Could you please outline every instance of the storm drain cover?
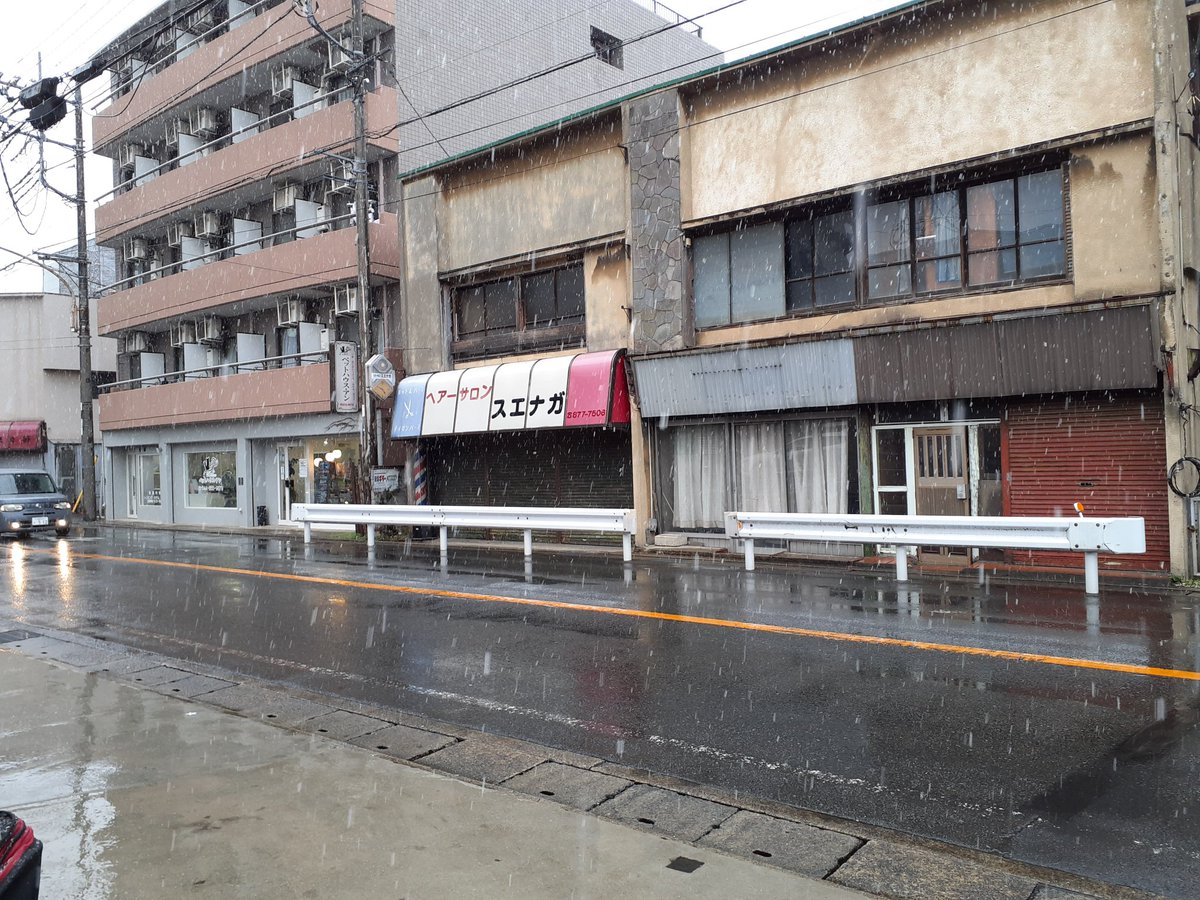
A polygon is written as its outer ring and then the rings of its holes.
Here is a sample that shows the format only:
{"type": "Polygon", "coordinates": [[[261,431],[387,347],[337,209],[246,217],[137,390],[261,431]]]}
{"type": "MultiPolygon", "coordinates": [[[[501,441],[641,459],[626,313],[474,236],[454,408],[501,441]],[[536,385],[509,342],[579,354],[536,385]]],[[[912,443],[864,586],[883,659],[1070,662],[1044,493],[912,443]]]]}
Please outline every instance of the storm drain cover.
{"type": "Polygon", "coordinates": [[[705,864],[701,861],[685,857],[679,856],[670,861],[667,865],[666,868],[687,873],[693,872],[705,864]]]}

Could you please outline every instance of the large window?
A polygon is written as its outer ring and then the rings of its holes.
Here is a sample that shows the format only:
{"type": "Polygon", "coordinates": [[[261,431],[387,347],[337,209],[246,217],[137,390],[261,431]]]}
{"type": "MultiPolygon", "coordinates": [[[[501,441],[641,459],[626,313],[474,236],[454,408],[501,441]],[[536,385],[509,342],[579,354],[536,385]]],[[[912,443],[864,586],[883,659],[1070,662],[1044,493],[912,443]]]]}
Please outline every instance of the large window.
{"type": "Polygon", "coordinates": [[[185,501],[187,507],[224,508],[231,509],[237,507],[237,476],[235,451],[192,452],[185,454],[187,478],[185,501]]]}
{"type": "Polygon", "coordinates": [[[913,185],[888,189],[796,210],[780,220],[752,225],[742,223],[730,231],[696,236],[693,242],[693,285],[696,325],[701,328],[896,301],[946,292],[962,293],[1067,277],[1064,181],[1060,167],[1029,174],[986,178],[944,177],[913,185]]]}
{"type": "Polygon", "coordinates": [[[458,287],[453,293],[455,342],[454,351],[456,358],[467,358],[530,349],[544,349],[555,346],[580,346],[584,338],[585,308],[583,268],[581,263],[551,270],[519,275],[458,287]]]}
{"type": "Polygon", "coordinates": [[[659,520],[664,531],[722,531],[724,511],[736,509],[752,511],[834,513],[857,511],[856,477],[852,462],[856,445],[851,420],[837,419],[754,420],[674,426],[659,434],[657,447],[659,520]]]}

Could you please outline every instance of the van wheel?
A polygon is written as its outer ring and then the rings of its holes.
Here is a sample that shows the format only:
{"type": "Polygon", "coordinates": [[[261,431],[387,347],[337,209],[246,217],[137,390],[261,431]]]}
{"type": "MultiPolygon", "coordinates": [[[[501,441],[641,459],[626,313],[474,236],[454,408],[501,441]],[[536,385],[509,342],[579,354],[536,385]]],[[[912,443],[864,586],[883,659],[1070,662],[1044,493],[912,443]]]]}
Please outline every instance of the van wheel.
{"type": "Polygon", "coordinates": [[[65,537],[69,535],[71,530],[68,526],[67,528],[55,528],[56,534],[60,537],[65,537]]]}

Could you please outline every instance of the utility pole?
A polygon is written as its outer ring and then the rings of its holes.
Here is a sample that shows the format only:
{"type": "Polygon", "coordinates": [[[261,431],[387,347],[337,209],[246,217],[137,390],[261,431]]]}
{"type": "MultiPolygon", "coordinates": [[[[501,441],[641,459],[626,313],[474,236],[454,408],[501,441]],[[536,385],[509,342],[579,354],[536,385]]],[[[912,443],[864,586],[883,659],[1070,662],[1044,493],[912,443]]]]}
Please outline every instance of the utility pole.
{"type": "Polygon", "coordinates": [[[85,153],[82,90],[80,82],[76,82],[74,94],[76,142],[76,193],[78,270],[77,311],[80,382],[81,447],[83,513],[85,521],[94,521],[97,517],[97,508],[93,412],[93,387],[90,330],[89,289],[89,262],[87,238],[85,179],[84,170],[86,157],[85,153]]]}
{"type": "Polygon", "coordinates": [[[359,353],[358,369],[360,408],[360,502],[372,503],[372,469],[377,463],[371,410],[370,393],[367,389],[366,362],[371,354],[371,334],[369,262],[369,200],[368,191],[365,95],[369,61],[364,54],[364,23],[363,0],[351,0],[351,48],[354,57],[352,73],[355,142],[354,159],[357,262],[358,332],[359,353]]]}
{"type": "MultiPolygon", "coordinates": [[[[93,412],[93,402],[89,302],[89,271],[86,220],[85,163],[86,159],[83,124],[82,83],[95,77],[105,65],[97,58],[73,72],[76,136],[74,147],[76,170],[76,191],[73,196],[54,190],[66,200],[75,204],[77,216],[77,247],[75,260],[63,260],[77,264],[77,313],[80,383],[81,453],[83,516],[86,521],[95,521],[97,514],[93,412]]],[[[44,132],[64,118],[66,113],[66,98],[58,95],[59,77],[43,78],[39,76],[38,81],[21,92],[19,99],[22,106],[30,111],[29,124],[45,138],[44,132]]],[[[42,183],[50,187],[42,171],[42,183]]]]}

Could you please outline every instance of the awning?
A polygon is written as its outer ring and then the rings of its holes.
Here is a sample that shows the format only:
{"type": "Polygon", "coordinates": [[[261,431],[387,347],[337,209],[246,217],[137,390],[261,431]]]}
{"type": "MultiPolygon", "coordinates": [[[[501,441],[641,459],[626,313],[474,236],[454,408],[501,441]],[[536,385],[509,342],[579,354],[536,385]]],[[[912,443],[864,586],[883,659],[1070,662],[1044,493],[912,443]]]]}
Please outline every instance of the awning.
{"type": "Polygon", "coordinates": [[[393,440],[438,435],[625,424],[631,420],[623,350],[611,350],[415,375],[402,380],[397,387],[391,430],[393,440]]]}
{"type": "Polygon", "coordinates": [[[28,451],[41,452],[45,450],[47,441],[46,434],[45,421],[0,421],[0,452],[7,451],[28,451]]]}

